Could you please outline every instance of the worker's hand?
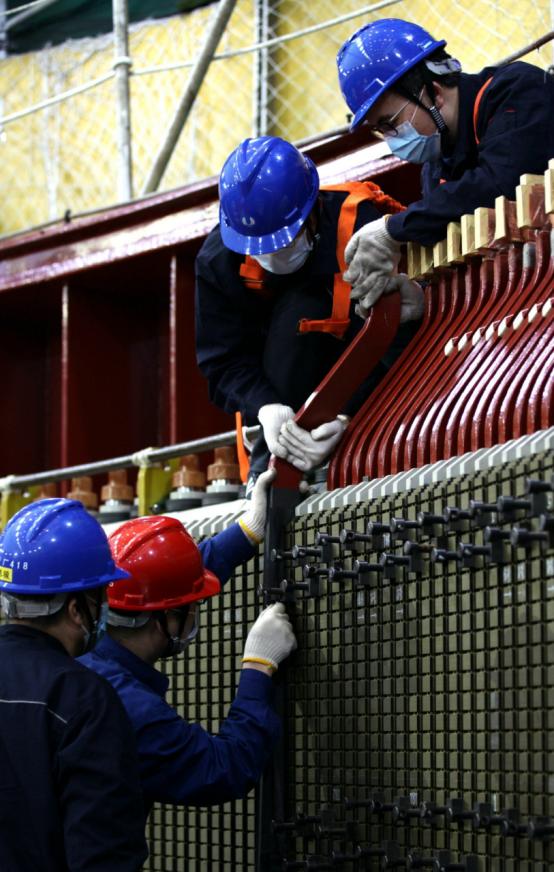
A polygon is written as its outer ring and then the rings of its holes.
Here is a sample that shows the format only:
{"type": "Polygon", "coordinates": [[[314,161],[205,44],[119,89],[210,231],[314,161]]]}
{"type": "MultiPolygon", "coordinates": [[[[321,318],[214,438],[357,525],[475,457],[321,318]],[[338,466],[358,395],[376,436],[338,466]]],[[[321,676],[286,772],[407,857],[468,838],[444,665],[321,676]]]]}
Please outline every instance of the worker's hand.
{"type": "Polygon", "coordinates": [[[281,429],[279,441],[286,451],[286,460],[298,469],[308,471],[320,465],[332,452],[342,437],[349,421],[348,416],[340,415],[337,418],[309,431],[302,428],[292,420],[286,422],[281,429]]]}
{"type": "Polygon", "coordinates": [[[400,291],[401,304],[400,323],[418,320],[422,318],[424,311],[424,296],[422,288],[417,282],[410,279],[404,274],[399,274],[392,277],[386,290],[386,294],[395,291],[400,291]]]}
{"type": "MultiPolygon", "coordinates": [[[[391,277],[387,282],[384,293],[400,292],[401,302],[400,323],[404,323],[408,321],[418,320],[423,316],[424,308],[424,295],[421,287],[417,282],[410,280],[406,274],[399,274],[391,277]]],[[[356,307],[356,312],[363,318],[367,318],[372,307],[366,308],[361,300],[356,307]]]]}
{"type": "Polygon", "coordinates": [[[250,630],[245,645],[243,656],[243,664],[256,663],[271,667],[276,670],[281,662],[297,647],[296,639],[288,616],[283,603],[276,603],[263,610],[250,630]]]}
{"type": "Polygon", "coordinates": [[[270,452],[278,457],[284,458],[285,454],[282,447],[279,443],[278,439],[281,428],[283,424],[294,416],[294,412],[292,407],[277,403],[263,405],[258,412],[258,419],[262,425],[264,438],[270,452]]]}
{"type": "Polygon", "coordinates": [[[269,488],[276,475],[276,469],[272,468],[260,474],[255,483],[252,493],[248,510],[239,519],[238,523],[246,536],[253,545],[259,544],[263,540],[267,513],[267,498],[269,488]]]}
{"type": "Polygon", "coordinates": [[[387,283],[400,260],[400,244],[388,232],[386,228],[386,215],[365,225],[353,235],[345,249],[345,259],[349,269],[344,274],[344,280],[352,285],[350,298],[359,302],[356,312],[362,315],[362,310],[367,312],[385,291],[387,283]]]}

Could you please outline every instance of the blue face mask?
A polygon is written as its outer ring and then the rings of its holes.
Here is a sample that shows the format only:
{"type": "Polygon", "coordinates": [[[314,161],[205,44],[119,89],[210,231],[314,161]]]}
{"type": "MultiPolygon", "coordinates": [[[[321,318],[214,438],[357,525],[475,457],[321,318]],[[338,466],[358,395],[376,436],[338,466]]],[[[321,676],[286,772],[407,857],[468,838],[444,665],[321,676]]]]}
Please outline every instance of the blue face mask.
{"type": "Polygon", "coordinates": [[[396,129],[396,135],[385,135],[385,140],[392,153],[402,159],[415,163],[422,163],[435,161],[439,158],[441,150],[441,140],[438,132],[428,136],[419,133],[408,120],[399,125],[396,129]]]}

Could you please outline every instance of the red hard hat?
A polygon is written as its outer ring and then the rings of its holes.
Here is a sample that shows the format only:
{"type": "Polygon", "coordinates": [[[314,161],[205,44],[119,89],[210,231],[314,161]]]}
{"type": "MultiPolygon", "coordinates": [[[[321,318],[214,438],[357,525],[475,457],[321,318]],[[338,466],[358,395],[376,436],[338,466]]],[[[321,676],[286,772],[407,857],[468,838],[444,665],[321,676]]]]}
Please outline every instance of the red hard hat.
{"type": "Polygon", "coordinates": [[[108,603],[110,608],[129,611],[151,611],[168,609],[213,596],[220,592],[220,582],[214,574],[204,568],[200,552],[195,542],[179,520],[163,516],[154,516],[130,520],[121,525],[108,539],[115,563],[130,574],[130,578],[108,586],[108,603]]]}

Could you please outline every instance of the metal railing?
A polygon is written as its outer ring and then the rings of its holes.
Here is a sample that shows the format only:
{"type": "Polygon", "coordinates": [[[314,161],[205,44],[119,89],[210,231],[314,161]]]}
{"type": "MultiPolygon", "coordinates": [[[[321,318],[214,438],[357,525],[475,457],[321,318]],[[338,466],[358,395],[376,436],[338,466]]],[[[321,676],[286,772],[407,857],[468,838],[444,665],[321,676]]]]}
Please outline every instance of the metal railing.
{"type": "MultiPolygon", "coordinates": [[[[160,448],[146,448],[133,453],[109,459],[24,475],[10,475],[0,478],[0,493],[23,491],[28,488],[86,475],[91,476],[125,468],[153,466],[181,456],[208,451],[216,448],[236,444],[236,430],[231,430],[218,434],[160,448]]],[[[257,437],[261,431],[260,425],[252,427],[246,427],[243,431],[245,439],[250,440],[257,437]]]]}

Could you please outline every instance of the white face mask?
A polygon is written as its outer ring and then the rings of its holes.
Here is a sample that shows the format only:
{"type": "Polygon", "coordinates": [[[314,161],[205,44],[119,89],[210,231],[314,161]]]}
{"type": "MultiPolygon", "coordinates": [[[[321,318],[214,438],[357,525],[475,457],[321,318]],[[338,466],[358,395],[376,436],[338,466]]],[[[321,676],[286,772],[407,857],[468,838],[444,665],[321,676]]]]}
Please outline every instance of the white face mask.
{"type": "Polygon", "coordinates": [[[291,244],[275,252],[269,254],[252,256],[257,261],[263,269],[275,274],[290,274],[300,269],[306,261],[313,247],[313,241],[308,238],[307,230],[303,229],[296,237],[291,244]]]}

